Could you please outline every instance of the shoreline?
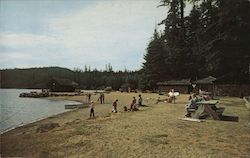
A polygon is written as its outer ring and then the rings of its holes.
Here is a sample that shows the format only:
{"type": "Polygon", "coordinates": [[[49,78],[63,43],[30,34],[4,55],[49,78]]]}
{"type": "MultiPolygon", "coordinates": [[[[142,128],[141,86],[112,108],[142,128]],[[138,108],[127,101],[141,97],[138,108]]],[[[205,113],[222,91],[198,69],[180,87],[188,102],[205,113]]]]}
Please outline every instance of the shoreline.
{"type": "Polygon", "coordinates": [[[79,110],[78,109],[74,109],[72,110],[71,110],[63,112],[49,116],[42,118],[37,119],[30,122],[26,124],[21,124],[16,127],[12,127],[2,132],[0,132],[0,136],[12,131],[13,130],[15,130],[21,128],[26,128],[27,125],[28,127],[32,125],[33,124],[35,124],[47,119],[55,117],[58,117],[60,115],[67,114],[65,113],[71,112],[75,110],[79,110]]]}
{"type": "MultiPolygon", "coordinates": [[[[38,123],[42,121],[53,117],[57,117],[57,116],[65,114],[69,112],[71,112],[79,109],[71,109],[73,110],[69,110],[55,114],[48,116],[47,116],[33,120],[30,122],[24,124],[22,123],[20,124],[15,127],[11,127],[1,132],[0,131],[0,136],[7,133],[12,131],[13,130],[18,129],[24,127],[22,128],[26,128],[26,126],[27,126],[38,123]]],[[[45,99],[59,101],[75,101],[73,102],[83,103],[83,102],[72,100],[62,98],[52,97],[46,97],[42,98],[38,98],[41,99],[45,99]]]]}

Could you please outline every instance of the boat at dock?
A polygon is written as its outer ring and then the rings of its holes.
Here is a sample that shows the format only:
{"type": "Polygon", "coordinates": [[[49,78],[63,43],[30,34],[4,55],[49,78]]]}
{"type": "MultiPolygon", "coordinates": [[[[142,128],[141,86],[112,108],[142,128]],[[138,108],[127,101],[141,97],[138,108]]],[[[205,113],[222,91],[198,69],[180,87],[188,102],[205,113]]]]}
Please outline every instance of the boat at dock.
{"type": "Polygon", "coordinates": [[[80,103],[76,104],[72,103],[74,104],[67,104],[65,105],[65,109],[71,109],[84,108],[88,107],[88,105],[86,104],[80,103]]]}

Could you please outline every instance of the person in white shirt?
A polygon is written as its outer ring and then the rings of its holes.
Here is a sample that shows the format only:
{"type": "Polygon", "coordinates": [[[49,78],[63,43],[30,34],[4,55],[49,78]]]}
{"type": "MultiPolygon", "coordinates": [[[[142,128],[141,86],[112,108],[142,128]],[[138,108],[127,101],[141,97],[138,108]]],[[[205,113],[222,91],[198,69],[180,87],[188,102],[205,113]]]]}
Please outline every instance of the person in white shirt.
{"type": "Polygon", "coordinates": [[[168,94],[169,97],[168,102],[171,103],[172,103],[172,100],[174,104],[175,102],[175,101],[174,88],[173,90],[172,88],[168,94]]]}

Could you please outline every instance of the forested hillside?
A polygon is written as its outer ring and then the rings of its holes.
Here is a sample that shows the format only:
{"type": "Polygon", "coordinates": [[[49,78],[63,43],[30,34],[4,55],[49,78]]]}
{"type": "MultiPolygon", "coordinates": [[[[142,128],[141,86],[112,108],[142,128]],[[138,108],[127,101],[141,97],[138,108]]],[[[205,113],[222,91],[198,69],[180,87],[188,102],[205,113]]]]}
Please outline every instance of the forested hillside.
{"type": "Polygon", "coordinates": [[[41,68],[19,69],[11,69],[1,70],[1,88],[46,88],[49,81],[52,77],[63,78],[69,79],[79,83],[79,88],[86,89],[103,89],[108,86],[111,86],[114,90],[118,90],[121,87],[125,89],[129,87],[135,90],[138,86],[138,72],[134,72],[124,71],[115,72],[110,69],[105,71],[91,70],[87,69],[83,70],[79,69],[71,70],[65,68],[55,67],[44,67],[46,68],[41,68]]]}

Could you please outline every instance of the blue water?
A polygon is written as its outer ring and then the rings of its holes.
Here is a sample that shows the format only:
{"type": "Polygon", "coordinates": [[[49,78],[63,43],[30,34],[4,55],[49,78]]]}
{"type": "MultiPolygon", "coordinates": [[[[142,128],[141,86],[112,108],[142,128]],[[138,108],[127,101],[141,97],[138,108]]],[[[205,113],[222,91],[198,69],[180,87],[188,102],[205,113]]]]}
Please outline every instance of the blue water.
{"type": "MultiPolygon", "coordinates": [[[[57,100],[42,98],[21,98],[20,99],[19,94],[23,92],[29,92],[32,90],[22,89],[0,89],[0,133],[4,133],[4,132],[19,126],[23,125],[51,116],[68,111],[64,109],[64,105],[67,104],[74,103],[76,102],[70,101],[57,100]]],[[[37,90],[35,91],[39,91],[41,90],[37,90]]]]}

